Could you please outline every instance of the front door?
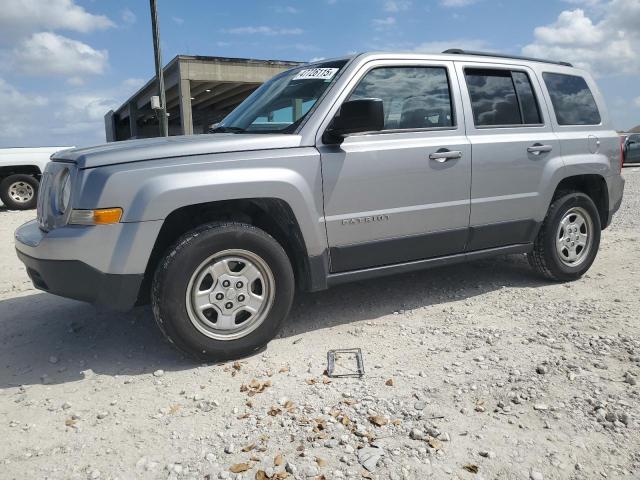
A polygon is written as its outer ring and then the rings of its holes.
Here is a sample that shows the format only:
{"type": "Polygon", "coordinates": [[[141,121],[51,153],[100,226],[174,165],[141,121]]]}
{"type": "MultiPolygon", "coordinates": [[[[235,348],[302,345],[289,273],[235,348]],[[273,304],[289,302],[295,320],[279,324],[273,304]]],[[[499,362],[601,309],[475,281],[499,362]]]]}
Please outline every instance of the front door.
{"type": "Polygon", "coordinates": [[[341,145],[318,145],[321,155],[326,228],[330,250],[331,272],[340,272],[393,264],[459,253],[464,250],[467,237],[470,207],[471,151],[465,132],[458,84],[452,62],[407,62],[374,61],[365,65],[351,82],[335,108],[336,112],[342,101],[363,98],[380,98],[383,102],[385,122],[383,131],[367,134],[357,134],[347,137],[341,145]]]}
{"type": "Polygon", "coordinates": [[[467,250],[471,251],[532,242],[546,213],[548,200],[543,189],[551,180],[551,172],[560,171],[563,164],[559,140],[552,128],[548,109],[535,73],[527,67],[471,62],[455,62],[462,89],[465,114],[467,121],[467,135],[471,143],[473,159],[473,173],[471,195],[470,235],[467,250]]]}

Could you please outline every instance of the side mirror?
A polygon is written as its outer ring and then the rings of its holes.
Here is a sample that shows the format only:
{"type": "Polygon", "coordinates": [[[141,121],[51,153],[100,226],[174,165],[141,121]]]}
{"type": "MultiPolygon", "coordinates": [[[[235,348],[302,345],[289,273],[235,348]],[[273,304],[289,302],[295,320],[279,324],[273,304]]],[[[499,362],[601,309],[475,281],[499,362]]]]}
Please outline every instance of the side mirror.
{"type": "Polygon", "coordinates": [[[325,133],[323,140],[327,143],[341,143],[344,138],[350,134],[374,131],[381,131],[384,127],[384,122],[383,103],[381,99],[369,98],[348,101],[342,104],[339,113],[333,120],[331,124],[325,133]]]}

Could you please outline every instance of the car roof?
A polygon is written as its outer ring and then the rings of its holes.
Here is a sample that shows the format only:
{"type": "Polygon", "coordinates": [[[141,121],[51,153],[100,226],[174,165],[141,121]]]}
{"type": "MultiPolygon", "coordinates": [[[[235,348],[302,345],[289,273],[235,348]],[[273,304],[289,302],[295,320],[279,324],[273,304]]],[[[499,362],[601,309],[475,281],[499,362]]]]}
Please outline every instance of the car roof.
{"type": "Polygon", "coordinates": [[[308,65],[317,65],[330,62],[343,60],[347,61],[356,60],[363,62],[375,60],[420,60],[455,61],[469,63],[486,63],[512,65],[527,65],[531,67],[539,67],[545,65],[553,68],[553,70],[580,71],[582,70],[575,67],[567,62],[529,57],[515,56],[498,53],[468,51],[457,49],[451,49],[441,53],[401,52],[375,51],[359,53],[346,56],[319,60],[308,65]]]}

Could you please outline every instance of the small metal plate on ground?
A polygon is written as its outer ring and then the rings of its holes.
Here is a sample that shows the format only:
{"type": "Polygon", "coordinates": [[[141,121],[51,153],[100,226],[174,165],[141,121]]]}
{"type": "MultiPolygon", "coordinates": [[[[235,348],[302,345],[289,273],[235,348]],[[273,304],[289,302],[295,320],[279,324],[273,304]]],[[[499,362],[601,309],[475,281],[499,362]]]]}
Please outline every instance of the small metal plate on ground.
{"type": "Polygon", "coordinates": [[[328,351],[327,356],[328,365],[327,368],[327,376],[333,378],[355,377],[359,378],[364,375],[364,367],[361,349],[359,348],[352,349],[338,349],[328,351]]]}

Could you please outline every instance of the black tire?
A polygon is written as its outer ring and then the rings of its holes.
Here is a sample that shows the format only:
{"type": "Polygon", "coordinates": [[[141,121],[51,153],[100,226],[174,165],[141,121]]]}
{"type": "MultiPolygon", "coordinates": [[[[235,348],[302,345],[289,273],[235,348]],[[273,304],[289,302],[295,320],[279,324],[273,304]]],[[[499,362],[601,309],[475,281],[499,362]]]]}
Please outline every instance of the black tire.
{"type": "Polygon", "coordinates": [[[295,289],[294,275],[289,258],[280,244],[265,232],[251,225],[240,223],[213,223],[203,225],[185,234],[169,249],[157,268],[152,283],[151,300],[155,319],[159,327],[168,340],[183,353],[200,361],[219,361],[238,358],[251,354],[264,346],[277,334],[291,307],[295,289]],[[255,330],[238,339],[222,340],[211,338],[201,332],[191,320],[187,305],[187,290],[191,277],[203,263],[213,255],[228,249],[242,249],[257,255],[267,264],[273,275],[274,291],[273,302],[264,319],[255,330]]]}
{"type": "Polygon", "coordinates": [[[601,239],[601,226],[600,217],[596,206],[591,198],[584,193],[573,191],[568,192],[564,191],[557,194],[550,206],[545,219],[535,240],[533,250],[528,256],[529,262],[536,272],[551,280],[558,281],[571,281],[579,278],[590,268],[596,257],[601,239]],[[592,223],[591,242],[589,248],[582,261],[577,265],[568,265],[561,260],[556,244],[556,236],[560,223],[567,212],[575,208],[579,208],[587,214],[592,223]]]}
{"type": "Polygon", "coordinates": [[[39,186],[39,182],[34,176],[23,174],[15,174],[4,178],[0,183],[0,198],[7,209],[12,210],[27,210],[35,208],[37,204],[37,198],[39,186]],[[17,183],[27,184],[32,190],[33,194],[29,200],[23,201],[16,201],[10,194],[11,186],[17,183]]]}

